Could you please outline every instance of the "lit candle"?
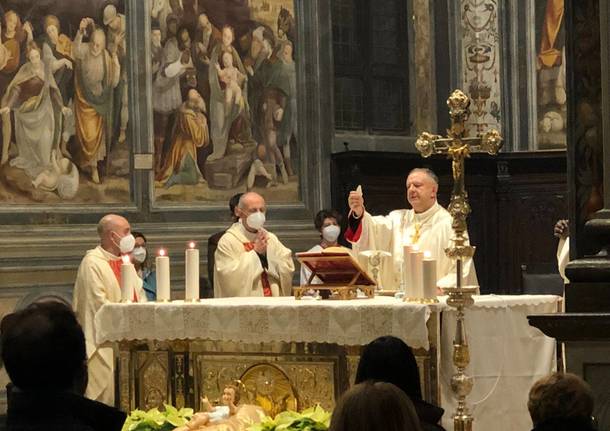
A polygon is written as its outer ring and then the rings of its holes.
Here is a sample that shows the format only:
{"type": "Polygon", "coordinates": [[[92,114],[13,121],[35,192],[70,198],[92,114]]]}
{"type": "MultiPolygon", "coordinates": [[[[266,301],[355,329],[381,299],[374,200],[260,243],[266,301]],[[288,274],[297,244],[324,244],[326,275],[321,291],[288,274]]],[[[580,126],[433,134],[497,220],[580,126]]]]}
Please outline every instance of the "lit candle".
{"type": "Polygon", "coordinates": [[[185,253],[185,300],[190,301],[197,301],[199,298],[199,252],[194,241],[189,242],[189,243],[185,253]]]}
{"type": "Polygon", "coordinates": [[[432,258],[430,251],[425,251],[424,255],[423,266],[423,288],[424,298],[430,299],[431,298],[436,298],[437,294],[437,269],[436,260],[432,258]]]}
{"type": "Polygon", "coordinates": [[[412,246],[409,244],[405,244],[403,247],[403,255],[402,278],[402,290],[408,295],[412,294],[411,286],[412,282],[411,277],[411,258],[412,246]]]}
{"type": "Polygon", "coordinates": [[[169,258],[165,249],[160,249],[156,258],[156,274],[157,296],[157,302],[165,302],[170,300],[170,271],[169,258]]]}
{"type": "Polygon", "coordinates": [[[120,285],[121,291],[121,302],[131,302],[133,298],[134,294],[134,289],[135,278],[137,275],[128,255],[122,255],[121,276],[121,281],[120,285]]]}
{"type": "Polygon", "coordinates": [[[419,247],[414,245],[410,254],[410,267],[411,291],[407,296],[412,296],[416,298],[423,298],[423,281],[422,270],[423,252],[419,251],[419,247]]]}

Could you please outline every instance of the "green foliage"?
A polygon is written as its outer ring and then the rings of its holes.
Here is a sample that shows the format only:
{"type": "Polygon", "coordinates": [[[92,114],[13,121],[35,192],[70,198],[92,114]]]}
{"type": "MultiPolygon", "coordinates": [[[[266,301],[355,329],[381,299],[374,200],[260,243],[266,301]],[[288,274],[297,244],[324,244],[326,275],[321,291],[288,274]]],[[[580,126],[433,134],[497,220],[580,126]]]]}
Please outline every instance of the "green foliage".
{"type": "Polygon", "coordinates": [[[279,413],[275,418],[265,417],[261,423],[249,427],[247,431],[328,431],[330,424],[331,413],[326,411],[318,405],[316,407],[310,408],[300,413],[292,411],[287,411],[279,413]]]}
{"type": "Polygon", "coordinates": [[[160,411],[156,408],[152,409],[147,412],[140,410],[134,410],[127,418],[123,426],[122,431],[172,431],[174,428],[185,425],[193,415],[193,409],[187,408],[177,409],[170,405],[164,405],[165,411],[160,411]]]}

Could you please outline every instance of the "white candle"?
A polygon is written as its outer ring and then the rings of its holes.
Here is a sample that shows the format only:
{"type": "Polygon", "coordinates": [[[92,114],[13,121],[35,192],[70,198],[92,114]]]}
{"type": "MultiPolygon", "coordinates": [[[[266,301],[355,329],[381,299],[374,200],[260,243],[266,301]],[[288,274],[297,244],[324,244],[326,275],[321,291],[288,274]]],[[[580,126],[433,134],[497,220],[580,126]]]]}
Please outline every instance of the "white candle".
{"type": "Polygon", "coordinates": [[[402,276],[402,280],[403,284],[402,289],[409,297],[412,291],[411,288],[412,281],[411,280],[411,258],[412,246],[409,244],[405,244],[403,247],[403,257],[402,276]]]}
{"type": "Polygon", "coordinates": [[[185,299],[188,301],[195,301],[199,299],[199,250],[195,248],[196,244],[191,241],[188,245],[188,247],[185,252],[185,299]]]}
{"type": "Polygon", "coordinates": [[[410,261],[410,265],[411,293],[407,296],[412,296],[416,298],[423,298],[423,281],[422,270],[423,252],[419,251],[419,247],[413,245],[412,249],[410,261]]]}
{"type": "Polygon", "coordinates": [[[135,278],[133,278],[137,275],[128,255],[122,255],[121,276],[121,281],[120,285],[121,291],[121,298],[122,302],[130,302],[133,300],[134,292],[133,287],[134,289],[135,278]]]}
{"type": "Polygon", "coordinates": [[[431,252],[425,250],[424,254],[423,267],[423,288],[424,298],[430,299],[431,298],[436,298],[437,294],[437,269],[436,260],[431,257],[431,252]]]}
{"type": "Polygon", "coordinates": [[[170,300],[170,271],[169,258],[165,249],[160,249],[156,258],[155,265],[156,263],[156,274],[157,296],[157,301],[161,302],[170,300]]]}

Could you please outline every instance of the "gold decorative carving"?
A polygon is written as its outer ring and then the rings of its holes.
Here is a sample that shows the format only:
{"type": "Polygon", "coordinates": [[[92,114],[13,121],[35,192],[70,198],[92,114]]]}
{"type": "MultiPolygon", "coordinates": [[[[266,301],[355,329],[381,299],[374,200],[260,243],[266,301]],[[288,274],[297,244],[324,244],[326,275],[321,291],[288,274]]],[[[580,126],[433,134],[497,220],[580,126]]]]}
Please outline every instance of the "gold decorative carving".
{"type": "Polygon", "coordinates": [[[131,403],[135,400],[130,395],[131,378],[130,373],[130,359],[131,351],[121,349],[119,355],[119,366],[117,371],[119,374],[119,405],[121,409],[126,412],[131,411],[135,406],[131,403]]]}
{"type": "Polygon", "coordinates": [[[166,352],[146,352],[141,351],[137,353],[138,372],[140,383],[138,390],[139,408],[147,410],[157,407],[158,408],[163,406],[163,404],[171,401],[168,391],[169,384],[168,357],[166,352]]]}
{"type": "Polygon", "coordinates": [[[255,364],[246,370],[240,379],[245,387],[246,397],[249,403],[260,406],[264,410],[266,414],[273,417],[282,411],[289,410],[298,411],[298,403],[295,391],[290,380],[284,371],[277,366],[269,363],[255,364]]]}
{"type": "Polygon", "coordinates": [[[347,355],[346,358],[347,362],[348,374],[348,378],[350,387],[354,385],[358,367],[360,359],[360,355],[347,355]]]}

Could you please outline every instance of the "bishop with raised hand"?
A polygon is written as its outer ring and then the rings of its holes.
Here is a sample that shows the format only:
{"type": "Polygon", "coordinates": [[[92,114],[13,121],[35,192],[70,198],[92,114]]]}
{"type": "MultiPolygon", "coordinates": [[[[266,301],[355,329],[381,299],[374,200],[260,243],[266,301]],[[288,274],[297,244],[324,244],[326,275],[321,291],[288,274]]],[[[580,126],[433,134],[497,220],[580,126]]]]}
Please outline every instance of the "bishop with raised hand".
{"type": "MultiPolygon", "coordinates": [[[[386,289],[400,289],[402,275],[403,245],[417,246],[420,251],[429,251],[432,258],[437,260],[437,286],[442,288],[456,286],[456,263],[445,255],[445,249],[452,245],[452,218],[448,211],[437,203],[438,178],[430,169],[418,168],[410,172],[406,181],[406,197],[412,209],[397,209],[384,216],[373,216],[365,210],[364,199],[361,189],[350,192],[348,200],[350,211],[348,221],[348,229],[345,235],[346,239],[352,243],[352,248],[356,254],[368,250],[383,250],[391,253],[392,257],[383,262],[381,268],[381,282],[386,289]]],[[[464,262],[463,273],[463,285],[478,285],[474,264],[471,258],[464,262]]]]}
{"type": "Polygon", "coordinates": [[[219,241],[215,254],[214,277],[214,297],[259,296],[287,296],[291,294],[294,268],[291,250],[285,247],[274,234],[264,229],[266,207],[264,198],[255,192],[248,192],[241,196],[236,210],[239,220],[230,227],[219,241]]]}

